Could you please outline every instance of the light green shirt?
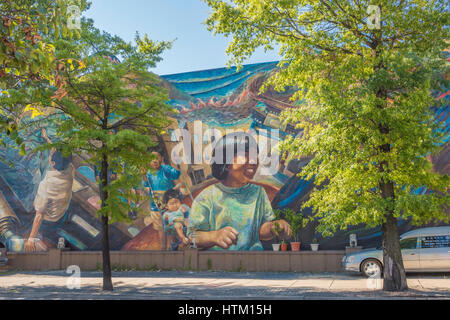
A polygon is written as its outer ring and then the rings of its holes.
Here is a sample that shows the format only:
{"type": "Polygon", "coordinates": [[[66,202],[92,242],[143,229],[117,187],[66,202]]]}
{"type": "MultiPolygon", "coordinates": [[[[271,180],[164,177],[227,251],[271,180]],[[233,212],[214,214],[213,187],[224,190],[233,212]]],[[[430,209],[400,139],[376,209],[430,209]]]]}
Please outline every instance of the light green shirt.
{"type": "MultiPolygon", "coordinates": [[[[264,250],[259,239],[259,232],[262,225],[267,222],[275,220],[275,217],[269,199],[263,187],[253,184],[248,184],[240,188],[235,188],[227,187],[220,183],[208,187],[197,196],[193,204],[189,218],[188,231],[188,236],[194,231],[216,231],[229,226],[237,230],[239,233],[236,245],[232,245],[228,250],[264,250]]],[[[211,250],[222,250],[217,245],[211,250]]]]}

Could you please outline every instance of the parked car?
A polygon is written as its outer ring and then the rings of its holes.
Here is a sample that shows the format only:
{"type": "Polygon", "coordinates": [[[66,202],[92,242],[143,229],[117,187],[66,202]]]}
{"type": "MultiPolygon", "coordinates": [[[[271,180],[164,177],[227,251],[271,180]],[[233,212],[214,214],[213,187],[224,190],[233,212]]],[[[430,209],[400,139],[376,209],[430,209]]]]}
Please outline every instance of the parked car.
{"type": "MultiPolygon", "coordinates": [[[[417,229],[402,234],[400,238],[400,243],[405,271],[410,272],[450,272],[450,226],[434,227],[417,229]]],[[[372,277],[378,274],[381,276],[383,269],[383,256],[382,247],[367,249],[346,255],[342,260],[342,264],[345,270],[350,271],[360,272],[368,277],[372,277]]]]}

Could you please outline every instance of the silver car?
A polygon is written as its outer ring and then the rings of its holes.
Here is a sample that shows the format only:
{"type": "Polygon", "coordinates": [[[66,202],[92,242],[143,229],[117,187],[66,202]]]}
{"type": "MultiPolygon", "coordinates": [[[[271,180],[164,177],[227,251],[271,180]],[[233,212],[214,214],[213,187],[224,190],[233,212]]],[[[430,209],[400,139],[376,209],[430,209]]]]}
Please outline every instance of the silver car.
{"type": "MultiPolygon", "coordinates": [[[[450,272],[450,226],[436,227],[418,229],[402,234],[400,238],[400,243],[405,270],[411,272],[450,272]]],[[[381,248],[371,248],[346,255],[342,260],[343,268],[348,271],[362,272],[365,276],[370,277],[377,275],[381,275],[383,270],[383,252],[381,248]]]]}

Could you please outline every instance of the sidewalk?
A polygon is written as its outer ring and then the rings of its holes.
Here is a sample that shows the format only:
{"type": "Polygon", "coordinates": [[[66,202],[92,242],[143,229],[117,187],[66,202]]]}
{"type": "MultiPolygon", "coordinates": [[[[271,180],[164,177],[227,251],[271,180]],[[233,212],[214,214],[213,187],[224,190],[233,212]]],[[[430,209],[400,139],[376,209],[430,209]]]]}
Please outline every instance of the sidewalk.
{"type": "Polygon", "coordinates": [[[345,273],[268,273],[244,272],[240,273],[226,272],[180,272],[174,271],[152,272],[113,272],[114,293],[102,293],[102,274],[98,272],[81,272],[80,289],[70,290],[67,286],[68,280],[74,279],[63,271],[54,272],[14,272],[0,273],[0,300],[11,299],[117,299],[156,299],[185,300],[276,299],[412,299],[450,299],[450,273],[444,274],[408,274],[408,281],[409,291],[402,293],[387,293],[375,288],[382,285],[382,281],[371,281],[357,274],[345,273]]]}

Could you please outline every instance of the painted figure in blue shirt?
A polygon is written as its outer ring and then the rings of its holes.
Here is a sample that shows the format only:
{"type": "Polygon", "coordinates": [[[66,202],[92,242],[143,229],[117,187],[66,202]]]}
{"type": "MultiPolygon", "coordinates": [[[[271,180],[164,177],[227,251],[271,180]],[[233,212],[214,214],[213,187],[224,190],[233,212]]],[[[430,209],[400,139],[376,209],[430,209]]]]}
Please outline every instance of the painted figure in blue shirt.
{"type": "Polygon", "coordinates": [[[166,191],[172,189],[180,189],[181,184],[175,185],[175,181],[180,177],[181,173],[180,171],[168,165],[163,165],[163,159],[160,153],[154,151],[155,159],[151,161],[150,165],[154,173],[148,172],[144,176],[143,188],[145,193],[150,196],[149,214],[144,219],[144,224],[148,226],[152,225],[153,229],[158,232],[160,240],[163,245],[163,248],[167,248],[166,238],[164,233],[162,215],[163,205],[163,196],[166,191]]]}
{"type": "Polygon", "coordinates": [[[169,165],[162,164],[162,156],[157,152],[153,152],[157,159],[152,160],[150,166],[156,171],[155,175],[148,171],[144,179],[144,187],[150,196],[152,197],[151,210],[158,211],[158,203],[165,191],[172,189],[177,189],[179,185],[175,186],[174,180],[179,179],[181,172],[169,165]]]}

